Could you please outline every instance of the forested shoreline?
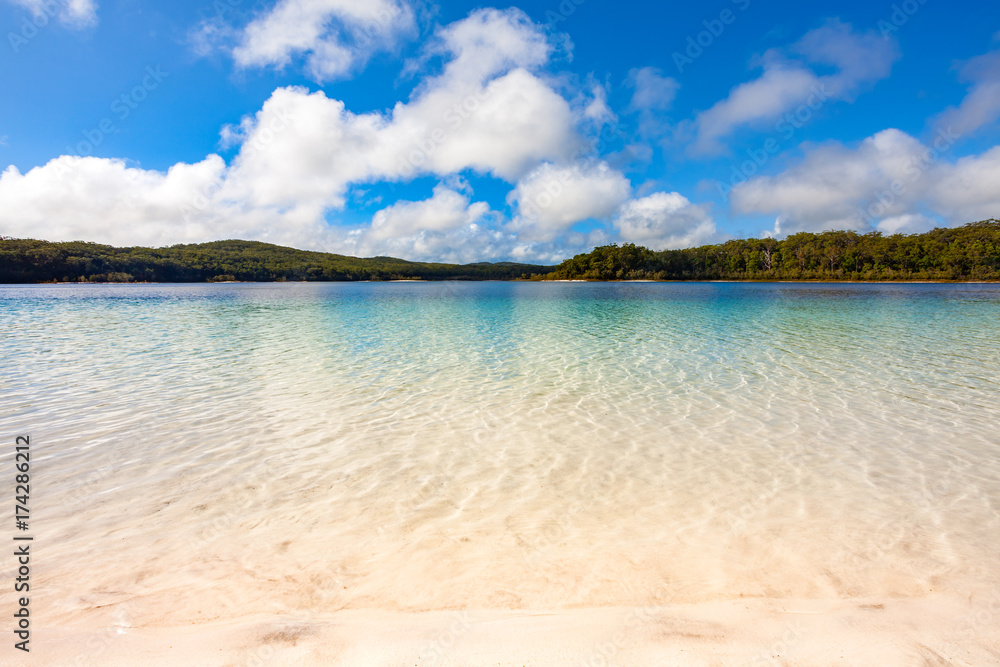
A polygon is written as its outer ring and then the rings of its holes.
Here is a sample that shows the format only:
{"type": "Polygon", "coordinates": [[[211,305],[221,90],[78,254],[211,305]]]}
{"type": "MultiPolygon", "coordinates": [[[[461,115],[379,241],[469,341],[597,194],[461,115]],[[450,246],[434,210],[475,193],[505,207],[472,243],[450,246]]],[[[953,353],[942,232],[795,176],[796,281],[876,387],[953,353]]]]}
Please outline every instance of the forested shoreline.
{"type": "Polygon", "coordinates": [[[878,232],[861,235],[850,231],[793,234],[784,239],[745,239],[687,249],[656,251],[630,243],[601,246],[551,267],[507,262],[463,265],[413,262],[387,257],[361,258],[289,248],[260,242],[234,240],[156,248],[132,247],[122,248],[79,241],[61,243],[0,237],[0,283],[103,282],[334,281],[387,280],[612,280],[891,281],[1000,281],[1000,221],[988,220],[954,228],[938,228],[922,234],[884,236],[878,232]]]}
{"type": "Polygon", "coordinates": [[[553,271],[532,276],[536,280],[748,280],[767,281],[790,280],[823,281],[1000,281],[1000,221],[988,220],[954,228],[938,228],[922,234],[884,236],[878,232],[861,235],[850,231],[793,234],[782,240],[758,239],[733,240],[720,244],[680,250],[654,251],[632,244],[602,246],[564,261],[553,271]]]}
{"type": "Polygon", "coordinates": [[[132,247],[121,248],[79,241],[57,243],[35,240],[0,238],[0,283],[93,282],[211,282],[234,281],[276,282],[287,281],[376,281],[413,279],[434,280],[509,280],[529,274],[543,274],[554,267],[512,263],[479,263],[463,265],[413,262],[386,257],[363,259],[327,253],[300,250],[260,242],[232,240],[158,248],[132,247]]]}

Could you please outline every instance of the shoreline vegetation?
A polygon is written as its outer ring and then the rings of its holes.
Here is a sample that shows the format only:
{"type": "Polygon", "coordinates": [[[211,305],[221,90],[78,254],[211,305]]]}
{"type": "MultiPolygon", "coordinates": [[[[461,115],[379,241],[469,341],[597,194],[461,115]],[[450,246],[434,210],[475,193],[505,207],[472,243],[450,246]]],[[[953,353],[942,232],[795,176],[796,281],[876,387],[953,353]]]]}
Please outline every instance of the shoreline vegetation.
{"type": "Polygon", "coordinates": [[[656,251],[630,243],[601,246],[551,267],[511,262],[456,264],[412,262],[388,257],[361,258],[289,248],[260,242],[232,240],[158,248],[130,247],[121,248],[82,241],[58,242],[0,237],[0,284],[58,283],[359,281],[520,280],[545,281],[671,281],[856,282],[1000,282],[1000,221],[993,219],[954,228],[938,228],[922,234],[883,236],[879,231],[863,235],[849,231],[793,234],[784,239],[745,239],[687,249],[656,251]]]}
{"type": "Polygon", "coordinates": [[[0,283],[16,284],[35,283],[108,283],[154,282],[167,283],[324,281],[511,280],[533,273],[543,273],[554,268],[514,262],[458,264],[412,262],[388,257],[358,258],[322,252],[306,251],[255,241],[228,240],[197,244],[182,244],[163,248],[125,247],[121,248],[82,241],[66,242],[0,238],[0,283]]]}
{"type": "Polygon", "coordinates": [[[849,231],[793,234],[780,241],[771,238],[734,240],[719,244],[679,250],[654,251],[632,244],[602,246],[563,262],[552,271],[530,277],[535,280],[628,280],[818,282],[994,282],[1000,280],[1000,221],[988,220],[954,228],[938,228],[922,234],[884,236],[878,232],[862,235],[849,231]]]}

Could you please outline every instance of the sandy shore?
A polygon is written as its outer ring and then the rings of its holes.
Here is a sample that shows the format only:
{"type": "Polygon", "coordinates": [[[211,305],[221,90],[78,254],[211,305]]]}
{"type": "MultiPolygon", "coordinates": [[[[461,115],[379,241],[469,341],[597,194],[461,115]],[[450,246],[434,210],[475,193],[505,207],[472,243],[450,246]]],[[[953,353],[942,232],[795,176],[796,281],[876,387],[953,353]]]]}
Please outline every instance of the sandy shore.
{"type": "Polygon", "coordinates": [[[541,611],[445,611],[402,613],[370,610],[344,611],[322,616],[249,617],[238,621],[168,628],[37,629],[30,661],[15,659],[14,664],[89,665],[408,665],[632,665],[650,667],[673,665],[987,665],[1000,663],[1000,595],[962,600],[955,596],[935,594],[919,599],[788,600],[752,599],[669,606],[541,611]]]}

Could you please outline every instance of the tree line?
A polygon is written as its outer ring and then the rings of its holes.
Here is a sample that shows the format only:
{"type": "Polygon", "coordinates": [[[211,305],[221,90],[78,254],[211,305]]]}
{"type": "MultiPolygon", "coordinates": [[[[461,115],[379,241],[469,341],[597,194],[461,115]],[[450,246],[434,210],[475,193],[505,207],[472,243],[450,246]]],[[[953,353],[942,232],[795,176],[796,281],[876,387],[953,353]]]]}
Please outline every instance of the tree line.
{"type": "Polygon", "coordinates": [[[505,262],[462,265],[412,262],[387,257],[357,258],[321,252],[305,251],[260,242],[232,240],[198,244],[185,244],[162,248],[127,247],[123,248],[78,241],[61,243],[0,237],[0,283],[100,282],[341,281],[422,279],[427,280],[508,280],[531,274],[544,274],[550,267],[505,262]]]}
{"type": "Polygon", "coordinates": [[[862,235],[851,231],[794,234],[784,239],[746,239],[680,250],[655,251],[631,243],[601,246],[551,267],[508,262],[465,264],[421,263],[386,257],[362,258],[295,249],[254,241],[224,241],[157,248],[132,247],[122,248],[79,241],[61,243],[0,237],[0,283],[87,282],[343,281],[416,279],[443,280],[581,279],[586,280],[838,280],[879,281],[914,280],[970,281],[1000,280],[1000,221],[988,220],[954,228],[940,228],[921,234],[885,236],[878,231],[862,235]]]}
{"type": "Polygon", "coordinates": [[[954,228],[939,228],[920,234],[886,236],[879,232],[860,234],[850,231],[830,231],[817,234],[804,232],[791,235],[780,241],[772,238],[733,240],[724,243],[680,250],[655,251],[632,244],[601,246],[562,262],[554,271],[533,275],[533,279],[632,280],[830,280],[883,281],[915,280],[978,281],[1000,280],[1000,221],[988,220],[954,228]]]}

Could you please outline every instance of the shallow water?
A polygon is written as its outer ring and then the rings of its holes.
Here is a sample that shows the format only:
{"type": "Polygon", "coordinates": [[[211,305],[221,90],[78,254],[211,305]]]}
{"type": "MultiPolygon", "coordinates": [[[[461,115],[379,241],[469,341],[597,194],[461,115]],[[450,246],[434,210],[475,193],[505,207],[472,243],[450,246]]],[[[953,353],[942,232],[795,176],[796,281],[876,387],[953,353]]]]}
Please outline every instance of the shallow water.
{"type": "Polygon", "coordinates": [[[88,619],[128,627],[271,613],[303,615],[346,609],[556,608],[700,601],[743,597],[832,598],[994,590],[1000,578],[1000,285],[357,283],[0,287],[0,429],[4,470],[12,470],[14,435],[31,434],[34,564],[47,622],[69,624],[88,619]]]}

